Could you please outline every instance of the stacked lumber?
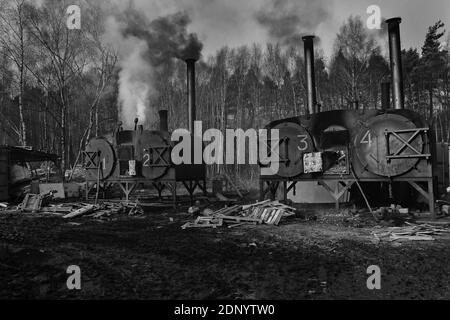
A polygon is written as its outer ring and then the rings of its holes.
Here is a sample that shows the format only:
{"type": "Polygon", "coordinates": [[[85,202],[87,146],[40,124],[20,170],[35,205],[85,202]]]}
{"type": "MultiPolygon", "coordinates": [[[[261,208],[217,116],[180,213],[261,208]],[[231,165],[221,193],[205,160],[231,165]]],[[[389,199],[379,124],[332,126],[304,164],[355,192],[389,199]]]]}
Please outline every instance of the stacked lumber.
{"type": "Polygon", "coordinates": [[[182,226],[182,229],[191,228],[216,228],[223,225],[224,221],[228,226],[228,228],[251,224],[255,225],[259,224],[278,225],[283,217],[295,215],[296,209],[276,201],[265,200],[265,201],[247,205],[236,205],[223,208],[213,212],[208,211],[208,215],[205,217],[199,217],[193,222],[188,222],[182,226]]]}
{"type": "Polygon", "coordinates": [[[414,224],[406,222],[407,226],[403,227],[391,227],[381,232],[372,232],[375,238],[379,241],[385,240],[386,241],[406,240],[411,241],[431,241],[435,240],[434,236],[442,235],[444,233],[450,233],[450,229],[447,229],[447,226],[435,226],[428,224],[414,224]]]}
{"type": "Polygon", "coordinates": [[[273,225],[278,225],[283,217],[295,215],[296,209],[281,203],[278,201],[273,201],[267,200],[256,204],[245,206],[243,205],[244,215],[250,218],[259,219],[261,224],[262,223],[273,225]]]}

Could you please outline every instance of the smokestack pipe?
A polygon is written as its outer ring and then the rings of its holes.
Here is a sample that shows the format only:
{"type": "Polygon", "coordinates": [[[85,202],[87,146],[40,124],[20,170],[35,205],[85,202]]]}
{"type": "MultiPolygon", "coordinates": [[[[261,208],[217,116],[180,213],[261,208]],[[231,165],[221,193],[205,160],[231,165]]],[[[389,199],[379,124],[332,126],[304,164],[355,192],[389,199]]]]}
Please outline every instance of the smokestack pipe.
{"type": "Polygon", "coordinates": [[[396,17],[387,20],[389,36],[390,64],[391,69],[393,104],[395,109],[404,109],[404,89],[403,84],[402,61],[401,56],[400,25],[401,21],[401,17],[396,17]]]}
{"type": "Polygon", "coordinates": [[[160,119],[160,131],[168,131],[168,110],[161,110],[158,112],[160,119]]]}
{"type": "Polygon", "coordinates": [[[310,115],[314,114],[319,111],[315,109],[317,109],[316,93],[315,81],[314,60],[314,36],[305,36],[301,38],[304,42],[304,49],[305,69],[305,73],[307,88],[307,94],[308,112],[310,115]]]}
{"type": "Polygon", "coordinates": [[[385,110],[390,109],[390,86],[391,86],[390,82],[382,82],[381,85],[381,106],[382,110],[385,110]]]}
{"type": "Polygon", "coordinates": [[[196,106],[195,75],[195,67],[196,59],[186,59],[187,69],[187,89],[188,111],[188,128],[192,135],[194,131],[194,122],[196,119],[196,106]]]}

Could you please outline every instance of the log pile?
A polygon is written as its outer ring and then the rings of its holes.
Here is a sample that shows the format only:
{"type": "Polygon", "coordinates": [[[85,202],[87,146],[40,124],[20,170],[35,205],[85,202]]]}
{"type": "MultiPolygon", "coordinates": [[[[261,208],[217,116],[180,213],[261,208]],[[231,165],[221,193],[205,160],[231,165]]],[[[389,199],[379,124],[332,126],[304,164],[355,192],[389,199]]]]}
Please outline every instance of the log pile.
{"type": "Polygon", "coordinates": [[[287,217],[295,215],[296,209],[276,201],[265,200],[254,204],[244,205],[236,205],[229,207],[225,207],[216,211],[204,210],[205,216],[200,216],[193,222],[188,222],[182,226],[182,229],[191,228],[217,228],[227,224],[228,228],[233,228],[238,226],[251,224],[255,225],[260,224],[279,225],[283,217],[287,217]]]}

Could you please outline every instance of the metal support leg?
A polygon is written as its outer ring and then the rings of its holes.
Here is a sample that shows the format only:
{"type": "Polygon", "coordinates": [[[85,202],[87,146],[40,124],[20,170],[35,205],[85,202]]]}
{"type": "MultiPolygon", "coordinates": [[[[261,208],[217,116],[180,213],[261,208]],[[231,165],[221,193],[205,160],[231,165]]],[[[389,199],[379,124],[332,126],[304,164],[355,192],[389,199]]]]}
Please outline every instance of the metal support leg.
{"type": "Polygon", "coordinates": [[[435,206],[434,191],[433,180],[431,179],[427,181],[427,185],[428,189],[426,192],[420,185],[413,181],[408,181],[410,185],[420,193],[424,198],[428,200],[430,214],[435,218],[435,213],[434,204],[435,206]]]}
{"type": "Polygon", "coordinates": [[[433,180],[431,178],[428,182],[429,205],[429,209],[431,214],[433,218],[436,218],[435,207],[434,188],[433,180]]]}
{"type": "Polygon", "coordinates": [[[168,188],[172,194],[173,207],[175,211],[178,209],[177,200],[177,184],[176,182],[172,182],[167,184],[168,188]]]}
{"type": "Polygon", "coordinates": [[[203,182],[203,190],[204,196],[207,196],[208,195],[207,188],[207,182],[205,178],[202,182],[203,182]]]}
{"type": "Polygon", "coordinates": [[[164,183],[158,182],[157,183],[153,183],[153,185],[156,189],[158,193],[158,198],[160,201],[162,197],[162,193],[165,188],[165,187],[164,183]]]}
{"type": "Polygon", "coordinates": [[[259,182],[259,200],[262,201],[263,201],[265,197],[264,186],[265,182],[264,181],[260,179],[259,182]]]}
{"type": "Polygon", "coordinates": [[[270,198],[272,201],[276,200],[276,195],[279,185],[280,182],[278,181],[273,181],[275,182],[271,182],[269,187],[270,189],[270,198]]]}
{"type": "MultiPolygon", "coordinates": [[[[340,209],[340,197],[335,196],[335,209],[338,210],[340,209]]],[[[339,181],[336,185],[335,191],[336,196],[338,194],[339,194],[339,181]]]]}
{"type": "Polygon", "coordinates": [[[335,190],[332,190],[330,186],[324,181],[319,179],[318,183],[328,191],[335,201],[335,208],[338,210],[340,207],[340,198],[344,195],[346,191],[348,191],[355,181],[347,180],[349,181],[341,181],[337,181],[337,185],[335,190]],[[339,191],[339,184],[340,182],[344,185],[343,189],[339,191]]]}
{"type": "Polygon", "coordinates": [[[130,201],[129,200],[129,197],[132,192],[133,192],[137,185],[137,183],[133,182],[120,182],[119,185],[124,193],[125,195],[126,202],[130,201]]]}

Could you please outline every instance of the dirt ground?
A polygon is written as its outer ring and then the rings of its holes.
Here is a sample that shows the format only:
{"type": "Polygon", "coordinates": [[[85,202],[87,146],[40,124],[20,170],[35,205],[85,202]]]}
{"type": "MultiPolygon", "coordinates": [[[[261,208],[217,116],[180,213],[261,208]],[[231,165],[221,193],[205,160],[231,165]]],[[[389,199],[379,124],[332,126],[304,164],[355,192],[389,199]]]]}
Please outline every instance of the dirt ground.
{"type": "Polygon", "coordinates": [[[184,213],[149,212],[139,217],[114,217],[105,221],[82,217],[68,221],[55,216],[0,213],[0,299],[338,299],[450,299],[450,239],[438,238],[434,241],[375,243],[372,234],[375,225],[347,219],[346,214],[326,209],[322,214],[304,215],[285,219],[280,226],[246,226],[233,228],[181,230],[180,226],[193,218],[184,213]],[[82,290],[70,292],[66,286],[68,265],[78,265],[81,269],[82,290]],[[381,290],[367,290],[367,267],[377,264],[381,269],[381,290]]]}

